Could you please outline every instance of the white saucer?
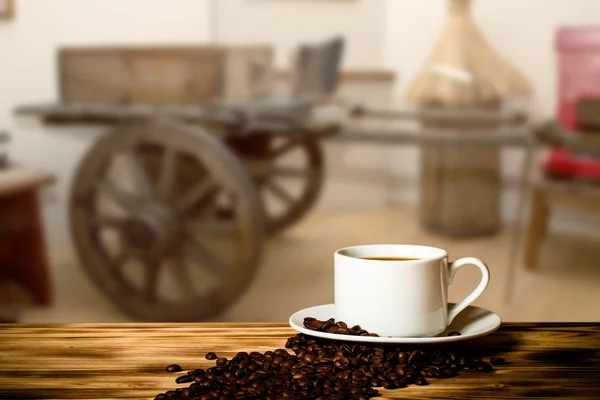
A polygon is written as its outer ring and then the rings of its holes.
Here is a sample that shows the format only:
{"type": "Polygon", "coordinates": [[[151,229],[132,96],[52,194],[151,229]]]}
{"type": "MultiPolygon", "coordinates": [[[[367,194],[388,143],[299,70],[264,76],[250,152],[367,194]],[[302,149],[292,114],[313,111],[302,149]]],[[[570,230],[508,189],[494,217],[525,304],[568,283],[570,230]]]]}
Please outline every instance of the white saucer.
{"type": "MultiPolygon", "coordinates": [[[[293,314],[289,319],[289,323],[292,328],[306,335],[334,340],[368,343],[410,344],[425,343],[433,343],[437,344],[469,340],[487,335],[493,332],[499,328],[501,324],[501,318],[496,314],[483,308],[473,306],[469,306],[457,315],[446,331],[442,332],[439,336],[431,337],[408,338],[400,337],[375,337],[346,335],[322,332],[311,330],[304,327],[303,322],[305,317],[311,317],[321,320],[326,320],[330,318],[335,318],[335,304],[328,304],[307,308],[299,311],[293,314]],[[448,332],[457,331],[462,334],[459,336],[447,336],[448,332]]],[[[453,303],[449,303],[449,307],[453,305],[453,303]]]]}

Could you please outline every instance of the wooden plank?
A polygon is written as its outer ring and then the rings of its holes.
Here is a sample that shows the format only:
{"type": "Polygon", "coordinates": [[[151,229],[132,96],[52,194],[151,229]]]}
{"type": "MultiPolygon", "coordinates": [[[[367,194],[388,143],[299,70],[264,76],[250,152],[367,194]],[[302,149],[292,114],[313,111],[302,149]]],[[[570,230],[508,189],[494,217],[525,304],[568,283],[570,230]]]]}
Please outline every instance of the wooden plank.
{"type": "Polygon", "coordinates": [[[153,119],[166,118],[172,119],[180,122],[199,123],[205,120],[206,114],[202,107],[191,105],[186,106],[141,104],[124,105],[105,103],[65,103],[63,104],[45,104],[20,106],[15,111],[17,115],[39,117],[47,124],[74,124],[97,125],[109,125],[124,122],[146,122],[153,119]]]}
{"type": "MultiPolygon", "coordinates": [[[[344,82],[363,83],[394,83],[396,78],[396,74],[394,71],[379,69],[348,69],[340,72],[340,80],[344,82]]],[[[279,70],[275,72],[278,79],[287,80],[292,78],[293,73],[288,70],[279,70]]]]}
{"type": "MultiPolygon", "coordinates": [[[[0,325],[0,398],[59,399],[152,399],[158,393],[184,386],[173,382],[178,375],[164,372],[165,366],[178,362],[186,371],[196,368],[207,368],[214,365],[214,361],[207,361],[203,356],[210,351],[231,359],[238,351],[265,351],[283,347],[287,338],[296,333],[285,324],[204,323],[200,324],[116,324],[0,325]]],[[[567,397],[573,399],[591,399],[600,397],[600,349],[600,324],[504,324],[498,331],[486,337],[463,343],[472,351],[485,357],[500,356],[507,359],[507,365],[496,366],[493,373],[462,372],[458,377],[442,380],[430,379],[430,385],[423,387],[412,386],[397,390],[381,390],[383,399],[406,398],[435,399],[504,399],[534,397],[567,397]]]]}
{"type": "Polygon", "coordinates": [[[246,100],[254,95],[255,86],[265,85],[264,79],[272,67],[272,47],[263,45],[229,46],[198,45],[191,46],[70,47],[59,50],[58,62],[61,102],[81,102],[126,104],[197,105],[219,99],[246,100]]]}
{"type": "Polygon", "coordinates": [[[96,102],[129,104],[133,103],[156,104],[199,104],[218,98],[222,92],[223,78],[223,51],[215,46],[200,46],[196,47],[175,46],[171,47],[75,48],[64,48],[59,50],[59,70],[61,102],[96,102]]]}

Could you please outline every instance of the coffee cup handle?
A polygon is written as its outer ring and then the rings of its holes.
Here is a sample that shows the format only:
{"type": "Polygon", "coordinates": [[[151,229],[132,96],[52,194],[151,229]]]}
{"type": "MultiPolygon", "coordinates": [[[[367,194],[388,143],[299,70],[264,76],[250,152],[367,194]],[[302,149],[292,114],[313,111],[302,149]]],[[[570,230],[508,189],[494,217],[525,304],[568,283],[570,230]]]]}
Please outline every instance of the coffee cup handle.
{"type": "Polygon", "coordinates": [[[473,265],[478,267],[481,271],[482,277],[480,282],[473,292],[472,292],[461,301],[456,304],[449,310],[448,317],[448,326],[456,316],[480,296],[489,284],[490,275],[488,267],[479,259],[471,257],[465,257],[450,263],[448,277],[448,286],[452,283],[457,270],[463,266],[468,265],[473,265]]]}

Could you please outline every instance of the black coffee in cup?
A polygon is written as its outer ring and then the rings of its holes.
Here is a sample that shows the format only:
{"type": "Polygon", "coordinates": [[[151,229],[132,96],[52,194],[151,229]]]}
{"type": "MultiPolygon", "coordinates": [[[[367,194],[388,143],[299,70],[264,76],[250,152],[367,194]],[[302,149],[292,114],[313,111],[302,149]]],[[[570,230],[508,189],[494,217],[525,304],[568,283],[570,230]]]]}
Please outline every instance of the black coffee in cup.
{"type": "Polygon", "coordinates": [[[415,258],[395,257],[388,257],[382,256],[380,257],[362,257],[362,259],[366,260],[385,261],[411,261],[418,260],[421,258],[415,258]]]}

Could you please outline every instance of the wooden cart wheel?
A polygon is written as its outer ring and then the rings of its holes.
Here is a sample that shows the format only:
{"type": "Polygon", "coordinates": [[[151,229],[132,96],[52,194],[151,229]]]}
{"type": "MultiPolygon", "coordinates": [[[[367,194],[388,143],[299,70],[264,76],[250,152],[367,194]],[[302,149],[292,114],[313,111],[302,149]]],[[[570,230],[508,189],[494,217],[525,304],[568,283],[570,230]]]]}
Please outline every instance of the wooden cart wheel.
{"type": "Polygon", "coordinates": [[[71,192],[70,222],[74,243],[83,266],[97,285],[125,312],[144,321],[192,321],[210,318],[228,307],[250,283],[257,267],[262,249],[265,229],[262,204],[249,174],[231,152],[219,141],[202,129],[162,122],[122,127],[98,141],[85,156],[75,176],[71,192]]]}
{"type": "Polygon", "coordinates": [[[266,215],[266,230],[269,235],[274,235],[281,232],[300,220],[314,205],[318,199],[324,182],[324,158],[322,149],[316,139],[305,135],[278,134],[273,132],[253,132],[246,137],[229,139],[228,144],[239,156],[252,176],[261,195],[266,215]]]}

